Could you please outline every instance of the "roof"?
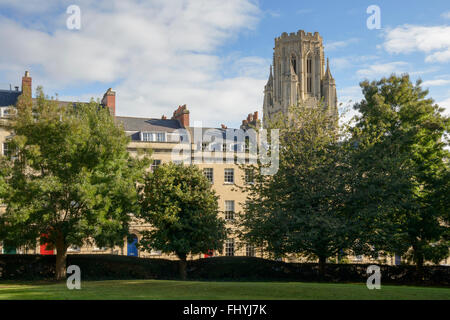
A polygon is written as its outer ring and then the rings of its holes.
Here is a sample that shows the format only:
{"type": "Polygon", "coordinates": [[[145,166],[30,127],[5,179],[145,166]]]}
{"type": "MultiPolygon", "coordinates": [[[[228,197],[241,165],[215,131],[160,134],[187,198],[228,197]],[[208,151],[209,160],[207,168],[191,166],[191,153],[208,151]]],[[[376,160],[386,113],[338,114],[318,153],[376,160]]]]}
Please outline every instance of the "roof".
{"type": "MultiPolygon", "coordinates": [[[[131,136],[132,140],[140,140],[139,132],[172,132],[178,129],[183,129],[183,128],[178,120],[170,119],[141,118],[135,117],[130,117],[116,116],[116,121],[122,123],[125,131],[134,133],[131,136]]],[[[229,140],[234,141],[235,137],[234,135],[238,134],[237,129],[227,128],[229,129],[217,128],[201,128],[202,132],[202,137],[206,138],[208,136],[221,136],[224,140],[229,140]],[[227,131],[231,136],[226,137],[227,131]]],[[[189,134],[193,137],[195,127],[188,127],[189,134]]]]}
{"type": "Polygon", "coordinates": [[[192,137],[194,137],[195,130],[197,129],[201,129],[202,131],[202,137],[209,140],[213,137],[217,137],[221,136],[224,142],[225,141],[229,141],[233,142],[235,141],[235,137],[242,133],[243,132],[239,129],[231,128],[214,128],[202,127],[204,128],[196,127],[188,127],[189,132],[192,137]]]}
{"type": "Polygon", "coordinates": [[[0,107],[3,106],[8,106],[15,105],[17,101],[18,97],[23,93],[20,91],[4,90],[0,90],[0,107]]]}
{"type": "Polygon", "coordinates": [[[178,129],[183,128],[178,120],[168,119],[143,118],[131,117],[115,116],[116,121],[122,123],[125,131],[137,131],[141,132],[152,131],[172,132],[178,129]]]}

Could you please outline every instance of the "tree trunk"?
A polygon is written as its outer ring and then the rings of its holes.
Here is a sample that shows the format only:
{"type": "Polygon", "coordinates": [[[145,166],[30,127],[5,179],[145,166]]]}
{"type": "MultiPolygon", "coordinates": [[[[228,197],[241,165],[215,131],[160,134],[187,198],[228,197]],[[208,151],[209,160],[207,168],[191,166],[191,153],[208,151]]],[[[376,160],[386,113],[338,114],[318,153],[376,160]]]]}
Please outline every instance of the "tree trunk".
{"type": "Polygon", "coordinates": [[[416,267],[418,279],[421,283],[424,279],[424,267],[423,269],[424,261],[423,256],[420,256],[416,258],[416,267]]]}
{"type": "Polygon", "coordinates": [[[412,246],[413,250],[413,255],[416,266],[417,277],[419,282],[422,282],[424,278],[424,271],[423,267],[424,263],[424,259],[423,255],[421,251],[419,251],[419,246],[415,245],[412,246]]]}
{"type": "Polygon", "coordinates": [[[319,275],[321,280],[323,280],[325,275],[326,261],[326,257],[321,256],[320,258],[319,256],[319,275]]]}
{"type": "Polygon", "coordinates": [[[66,277],[66,266],[67,250],[64,239],[61,234],[57,236],[56,243],[56,280],[64,280],[66,277]]]}
{"type": "Polygon", "coordinates": [[[179,265],[179,272],[181,280],[186,280],[187,275],[186,268],[187,267],[186,254],[178,254],[179,260],[180,258],[179,265]]]}

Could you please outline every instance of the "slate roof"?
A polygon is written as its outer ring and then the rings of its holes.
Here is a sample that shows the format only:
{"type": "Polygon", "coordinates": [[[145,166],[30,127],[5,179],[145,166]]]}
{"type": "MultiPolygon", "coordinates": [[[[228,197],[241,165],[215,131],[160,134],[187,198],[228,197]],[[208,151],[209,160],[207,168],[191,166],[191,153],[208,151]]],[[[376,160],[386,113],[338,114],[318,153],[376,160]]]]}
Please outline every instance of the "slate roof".
{"type": "MultiPolygon", "coordinates": [[[[140,140],[139,132],[172,132],[178,129],[183,129],[179,121],[171,119],[164,119],[146,118],[130,117],[116,116],[116,121],[122,123],[125,131],[132,132],[131,136],[132,140],[140,140]]],[[[202,137],[211,136],[221,136],[226,141],[234,141],[234,135],[226,137],[227,130],[220,128],[202,128],[202,137]]],[[[193,137],[195,127],[188,127],[189,134],[193,137]]],[[[229,130],[233,130],[233,132],[240,129],[227,128],[229,130]]]]}
{"type": "Polygon", "coordinates": [[[7,106],[15,105],[16,102],[18,98],[22,93],[21,91],[4,90],[0,90],[0,107],[7,106]]]}
{"type": "MultiPolygon", "coordinates": [[[[230,128],[225,129],[221,128],[211,128],[205,127],[207,128],[201,128],[202,130],[202,136],[205,140],[208,137],[218,136],[222,136],[223,141],[229,141],[234,142],[235,136],[240,129],[230,128]]],[[[188,127],[191,137],[193,137],[194,133],[195,127],[188,127]]]]}
{"type": "Polygon", "coordinates": [[[131,117],[116,116],[116,121],[122,123],[125,131],[135,131],[144,132],[148,131],[173,132],[174,130],[182,128],[178,120],[166,119],[143,118],[131,117]]]}

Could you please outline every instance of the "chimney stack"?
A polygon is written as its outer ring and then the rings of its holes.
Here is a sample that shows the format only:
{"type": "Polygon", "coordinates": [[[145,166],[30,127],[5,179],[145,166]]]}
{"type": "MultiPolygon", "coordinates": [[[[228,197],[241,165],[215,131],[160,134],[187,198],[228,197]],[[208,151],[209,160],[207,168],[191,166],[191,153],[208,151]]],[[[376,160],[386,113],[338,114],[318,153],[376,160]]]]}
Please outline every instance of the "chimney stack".
{"type": "Polygon", "coordinates": [[[178,120],[183,128],[185,128],[189,127],[189,111],[186,106],[186,104],[183,105],[178,107],[173,113],[172,119],[174,120],[178,120]]]}
{"type": "Polygon", "coordinates": [[[22,78],[22,94],[28,96],[31,100],[32,94],[32,79],[30,76],[28,71],[25,71],[25,75],[22,78]]]}
{"type": "Polygon", "coordinates": [[[248,114],[247,118],[244,120],[242,120],[242,124],[240,127],[241,129],[246,130],[247,130],[252,127],[260,128],[261,124],[260,125],[260,121],[258,118],[258,111],[256,111],[252,114],[253,113],[248,114]]]}
{"type": "Polygon", "coordinates": [[[227,126],[225,124],[221,124],[221,128],[223,129],[227,129],[227,126]]]}
{"type": "Polygon", "coordinates": [[[111,114],[111,115],[115,116],[115,106],[116,108],[115,99],[115,91],[111,91],[113,90],[110,88],[109,88],[104,95],[102,99],[101,103],[108,108],[111,114]]]}
{"type": "Polygon", "coordinates": [[[164,115],[162,115],[161,119],[164,120],[166,120],[168,118],[164,115]]]}

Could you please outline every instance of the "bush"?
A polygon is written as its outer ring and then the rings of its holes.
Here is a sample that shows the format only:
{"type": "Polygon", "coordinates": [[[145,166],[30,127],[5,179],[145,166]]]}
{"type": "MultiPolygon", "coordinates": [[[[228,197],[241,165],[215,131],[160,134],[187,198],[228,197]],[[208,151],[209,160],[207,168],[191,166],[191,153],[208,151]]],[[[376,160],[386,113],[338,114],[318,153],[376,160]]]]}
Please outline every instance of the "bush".
{"type": "MultiPolygon", "coordinates": [[[[80,266],[82,279],[87,280],[126,279],[172,279],[176,278],[178,269],[177,261],[166,260],[162,259],[146,259],[133,257],[113,255],[85,255],[67,255],[67,266],[72,265],[80,266]]],[[[31,255],[0,255],[0,279],[40,280],[41,279],[55,279],[55,256],[31,255]]]]}
{"type": "MultiPolygon", "coordinates": [[[[336,282],[366,282],[368,276],[366,272],[368,264],[327,264],[325,277],[320,280],[318,266],[314,263],[287,263],[251,257],[214,257],[210,258],[188,261],[187,270],[188,278],[194,280],[251,281],[290,281],[315,282],[319,281],[336,282]]],[[[178,279],[178,261],[111,255],[68,255],[67,265],[79,265],[83,280],[131,279],[178,279]]],[[[0,255],[0,280],[31,280],[54,279],[55,271],[55,256],[27,255],[0,255]]],[[[450,286],[450,267],[442,266],[425,266],[424,271],[424,281],[420,283],[415,266],[407,265],[395,266],[379,265],[381,270],[381,283],[386,284],[450,286]]]]}

